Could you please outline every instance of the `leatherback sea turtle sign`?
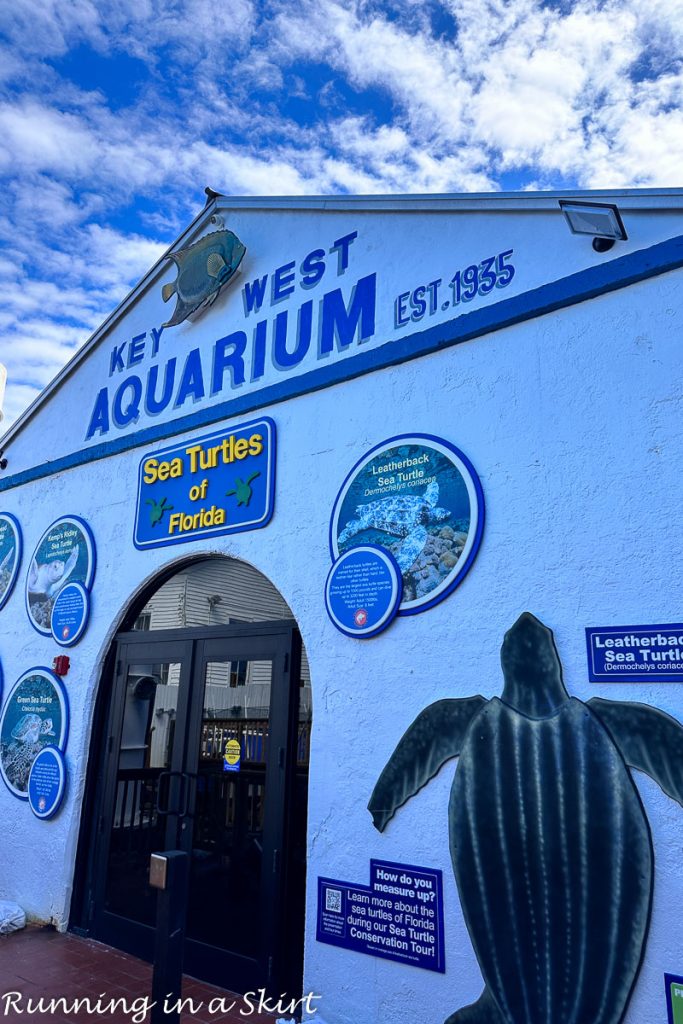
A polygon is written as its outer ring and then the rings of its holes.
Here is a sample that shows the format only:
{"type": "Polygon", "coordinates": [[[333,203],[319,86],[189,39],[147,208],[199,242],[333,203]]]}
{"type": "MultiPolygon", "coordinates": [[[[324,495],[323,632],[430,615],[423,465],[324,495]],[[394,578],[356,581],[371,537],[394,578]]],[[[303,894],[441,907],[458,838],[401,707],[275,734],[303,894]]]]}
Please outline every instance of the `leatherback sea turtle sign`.
{"type": "Polygon", "coordinates": [[[333,561],[350,548],[365,545],[379,546],[388,551],[398,563],[403,577],[403,595],[398,614],[407,615],[425,610],[439,602],[461,582],[472,563],[481,541],[484,519],[483,492],[474,468],[462,452],[446,440],[423,434],[397,436],[379,444],[359,460],[346,478],[334,505],[330,526],[330,547],[333,561]]]}
{"type": "Polygon", "coordinates": [[[653,851],[649,825],[629,767],[648,773],[666,794],[683,806],[683,726],[653,706],[594,698],[584,703],[567,693],[552,632],[530,613],[524,613],[506,634],[500,655],[505,682],[501,698],[472,697],[437,701],[421,713],[402,738],[380,776],[368,804],[376,827],[382,832],[396,811],[428,782],[450,758],[459,757],[449,804],[450,851],[463,914],[486,985],[479,1001],[451,1014],[446,1024],[618,1024],[622,1021],[642,963],[650,918],[653,881],[653,851]]]}

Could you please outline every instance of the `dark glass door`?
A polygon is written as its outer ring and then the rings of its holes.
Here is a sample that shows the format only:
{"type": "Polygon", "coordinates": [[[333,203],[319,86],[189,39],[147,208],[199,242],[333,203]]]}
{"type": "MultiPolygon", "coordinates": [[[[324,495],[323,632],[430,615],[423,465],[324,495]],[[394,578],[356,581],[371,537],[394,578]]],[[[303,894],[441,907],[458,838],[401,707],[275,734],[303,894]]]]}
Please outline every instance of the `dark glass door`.
{"type": "Polygon", "coordinates": [[[172,800],[177,806],[182,775],[182,736],[191,680],[192,642],[145,641],[140,643],[119,643],[102,784],[102,797],[95,856],[93,921],[96,937],[149,960],[153,950],[153,933],[156,911],[156,893],[148,886],[150,853],[176,846],[177,814],[167,813],[172,800]]]}
{"type": "Polygon", "coordinates": [[[151,960],[153,950],[156,895],[148,883],[150,853],[166,849],[185,849],[191,856],[187,915],[185,971],[238,992],[261,987],[296,994],[301,985],[306,791],[302,789],[302,749],[307,770],[308,736],[303,744],[299,702],[300,640],[291,625],[274,629],[261,625],[209,631],[183,639],[126,636],[119,645],[103,783],[102,809],[96,846],[92,935],[151,960]]]}
{"type": "Polygon", "coordinates": [[[198,966],[231,989],[249,990],[272,980],[273,967],[269,962],[276,937],[283,852],[283,833],[286,786],[289,687],[280,684],[289,654],[287,636],[262,637],[256,646],[251,638],[204,640],[198,647],[195,671],[196,692],[187,750],[187,769],[194,782],[193,821],[185,827],[184,848],[192,850],[188,908],[186,962],[190,974],[198,966]]]}

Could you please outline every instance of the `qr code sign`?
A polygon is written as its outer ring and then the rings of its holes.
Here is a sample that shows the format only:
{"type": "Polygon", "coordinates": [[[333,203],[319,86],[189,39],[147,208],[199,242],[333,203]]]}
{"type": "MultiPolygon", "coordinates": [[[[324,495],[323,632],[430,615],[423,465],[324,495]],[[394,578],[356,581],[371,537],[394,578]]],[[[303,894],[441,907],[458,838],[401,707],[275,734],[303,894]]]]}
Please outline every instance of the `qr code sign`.
{"type": "Polygon", "coordinates": [[[341,913],[342,909],[342,894],[340,890],[334,889],[326,889],[325,902],[325,908],[327,912],[341,913]]]}

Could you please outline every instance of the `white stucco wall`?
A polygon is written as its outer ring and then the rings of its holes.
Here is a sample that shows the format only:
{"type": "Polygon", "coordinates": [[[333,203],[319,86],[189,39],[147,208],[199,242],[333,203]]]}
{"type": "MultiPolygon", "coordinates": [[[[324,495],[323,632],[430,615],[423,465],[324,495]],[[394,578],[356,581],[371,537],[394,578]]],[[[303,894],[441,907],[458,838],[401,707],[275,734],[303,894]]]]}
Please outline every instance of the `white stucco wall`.
{"type": "MultiPolygon", "coordinates": [[[[590,268],[595,268],[683,233],[683,196],[658,197],[636,192],[618,197],[630,236],[605,254],[595,255],[588,237],[571,236],[554,196],[450,200],[394,201],[370,209],[356,201],[294,200],[255,209],[249,200],[224,200],[219,210],[226,226],[246,242],[247,250],[238,273],[208,313],[158,333],[162,323],[171,318],[177,298],[162,302],[161,285],[176,280],[176,267],[166,260],[154,267],[122,307],[122,314],[107,321],[85,348],[88,367],[72,373],[68,366],[60,378],[58,401],[71,413],[56,420],[47,455],[51,460],[133,434],[226,402],[246,399],[267,388],[343,361],[347,356],[379,350],[388,357],[403,337],[507,300],[590,268]],[[337,348],[321,357],[316,353],[323,295],[339,287],[348,305],[357,282],[376,273],[376,313],[374,334],[342,352],[337,348]],[[512,253],[504,262],[516,268],[508,285],[444,309],[442,304],[453,296],[449,283],[454,274],[502,252],[512,253]],[[293,350],[298,309],[307,301],[313,301],[313,340],[300,364],[284,372],[274,367],[272,356],[275,316],[288,313],[288,349],[293,350]],[[212,371],[215,342],[237,331],[246,332],[245,381],[236,382],[227,368],[214,392],[212,371]],[[396,327],[396,297],[440,279],[437,307],[432,314],[396,327]],[[117,427],[111,410],[118,388],[133,376],[139,378],[144,389],[138,417],[117,427]],[[165,367],[175,359],[173,399],[163,412],[153,415],[145,410],[144,394],[150,370],[158,368],[157,395],[161,394],[165,367]],[[189,352],[201,349],[203,399],[188,397],[178,405],[178,389],[189,352]],[[268,320],[266,356],[262,372],[254,379],[255,324],[268,320]],[[259,310],[245,311],[245,285],[266,277],[265,298],[259,310]],[[326,269],[318,283],[305,287],[305,256],[319,250],[326,269]],[[109,412],[106,427],[97,419],[95,399],[105,387],[109,412]],[[274,281],[280,282],[284,297],[274,298],[274,281]],[[334,243],[355,233],[356,237],[335,250],[334,243]],[[292,266],[276,278],[277,269],[292,266]]],[[[36,465],[36,435],[48,427],[41,409],[31,427],[12,439],[12,474],[36,465]]],[[[216,228],[214,224],[199,222],[181,242],[184,247],[216,228]]],[[[130,407],[132,390],[122,392],[122,409],[130,407]]]]}
{"type": "MultiPolygon", "coordinates": [[[[251,562],[276,585],[298,619],[310,661],[314,720],[309,799],[308,888],[305,990],[321,995],[318,1015],[328,1024],[362,1021],[395,1024],[414,1018],[435,1024],[480,995],[481,980],[457,896],[448,850],[447,805],[455,761],[398,813],[382,836],[374,830],[366,806],[372,787],[399,738],[421,710],[438,698],[502,692],[499,652],[503,635],[521,612],[529,609],[553,629],[570,694],[648,702],[683,720],[683,696],[678,684],[589,684],[584,626],[680,622],[682,597],[680,512],[683,462],[680,365],[682,271],[673,272],[413,361],[260,410],[276,422],[279,447],[275,515],[265,530],[170,548],[136,552],[132,543],[138,463],[151,445],[0,493],[0,508],[21,520],[25,546],[23,569],[13,595],[0,614],[0,651],[6,690],[30,666],[52,664],[57,646],[31,629],[24,607],[23,583],[32,551],[46,527],[62,513],[84,516],[94,532],[99,558],[87,635],[70,651],[71,669],[65,680],[71,707],[71,728],[66,757],[70,781],[65,806],[53,822],[39,822],[25,805],[0,787],[3,853],[0,865],[0,896],[15,899],[35,918],[67,924],[93,713],[102,661],[130,598],[163,567],[196,551],[218,551],[251,562]],[[324,611],[323,588],[329,567],[328,524],[335,497],[348,471],[367,450],[392,435],[415,432],[439,435],[460,447],[478,470],[486,499],[486,527],[479,555],[461,587],[429,612],[398,620],[370,641],[351,640],[335,630],[324,611]],[[441,975],[320,944],[315,938],[317,876],[368,884],[370,856],[444,870],[446,973],[441,975]]],[[[625,1024],[659,1024],[664,1014],[663,972],[683,969],[683,938],[677,909],[683,900],[683,811],[642,774],[634,773],[652,829],[657,869],[649,944],[625,1024]]],[[[67,383],[9,448],[13,471],[50,456],[53,446],[72,451],[90,404],[73,405],[76,392],[92,396],[101,376],[95,364],[89,381],[85,367],[67,383]]],[[[666,238],[677,230],[656,220],[650,232],[666,238]]],[[[509,237],[501,224],[486,227],[501,239],[509,237]]],[[[214,324],[200,329],[218,337],[214,324]]]]}

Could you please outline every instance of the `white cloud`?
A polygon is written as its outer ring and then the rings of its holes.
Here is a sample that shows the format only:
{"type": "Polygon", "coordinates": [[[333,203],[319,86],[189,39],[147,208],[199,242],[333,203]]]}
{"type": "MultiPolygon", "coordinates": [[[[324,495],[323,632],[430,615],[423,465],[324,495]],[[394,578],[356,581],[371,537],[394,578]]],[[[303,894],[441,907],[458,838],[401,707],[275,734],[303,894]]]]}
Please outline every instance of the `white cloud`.
{"type": "Polygon", "coordinates": [[[211,0],[16,0],[0,6],[0,28],[10,45],[0,49],[0,180],[4,202],[0,214],[2,309],[0,313],[0,359],[11,362],[6,410],[14,416],[33,389],[43,384],[146,271],[202,205],[205,183],[227,193],[268,194],[482,191],[499,189],[503,173],[550,187],[574,181],[578,187],[678,185],[683,157],[683,0],[568,0],[554,5],[537,0],[296,0],[234,0],[228,11],[211,0]],[[130,58],[135,87],[112,103],[103,84],[106,69],[122,54],[130,58]],[[100,78],[69,80],[60,59],[87,47],[101,59],[100,78]]]}
{"type": "Polygon", "coordinates": [[[35,386],[15,382],[10,385],[8,381],[2,413],[4,417],[0,424],[0,437],[11,424],[38,396],[39,391],[35,386]]]}
{"type": "Polygon", "coordinates": [[[250,0],[232,0],[228,13],[211,0],[117,0],[107,3],[94,0],[41,0],[40,4],[28,0],[15,0],[0,7],[0,30],[23,52],[45,57],[61,56],[83,42],[104,53],[117,49],[144,60],[156,61],[156,52],[160,47],[171,46],[176,60],[195,62],[209,53],[249,36],[253,24],[254,10],[250,0]]]}

